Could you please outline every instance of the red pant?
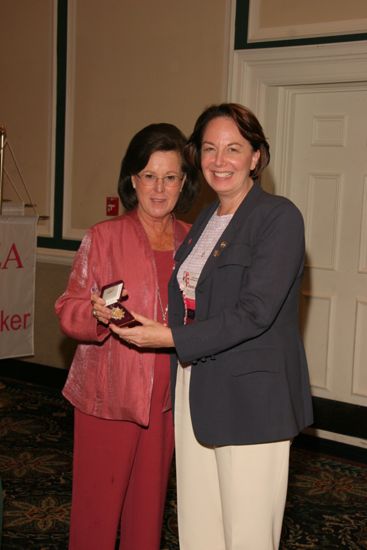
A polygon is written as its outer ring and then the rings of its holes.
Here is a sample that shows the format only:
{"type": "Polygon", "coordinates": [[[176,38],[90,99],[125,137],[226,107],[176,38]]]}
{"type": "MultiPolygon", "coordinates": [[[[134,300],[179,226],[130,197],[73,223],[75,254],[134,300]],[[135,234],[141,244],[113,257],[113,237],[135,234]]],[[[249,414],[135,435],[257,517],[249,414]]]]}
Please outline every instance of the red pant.
{"type": "Polygon", "coordinates": [[[120,550],[159,550],[163,515],[169,473],[173,451],[173,431],[171,411],[162,412],[165,381],[159,375],[155,381],[152,397],[150,423],[148,429],[131,422],[112,420],[106,420],[87,415],[75,409],[73,481],[69,550],[114,550],[118,526],[120,522],[120,550]]]}

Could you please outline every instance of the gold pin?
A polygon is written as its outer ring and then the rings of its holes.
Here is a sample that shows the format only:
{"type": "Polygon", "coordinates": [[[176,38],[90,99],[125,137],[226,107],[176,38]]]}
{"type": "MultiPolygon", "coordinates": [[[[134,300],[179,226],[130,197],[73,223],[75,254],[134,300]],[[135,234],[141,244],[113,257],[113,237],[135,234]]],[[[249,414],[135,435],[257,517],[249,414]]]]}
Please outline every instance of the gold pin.
{"type": "Polygon", "coordinates": [[[222,241],[219,246],[223,249],[229,244],[225,241],[222,241]]]}
{"type": "Polygon", "coordinates": [[[213,254],[214,257],[218,257],[220,255],[220,251],[219,250],[215,250],[213,253],[213,254]]]}

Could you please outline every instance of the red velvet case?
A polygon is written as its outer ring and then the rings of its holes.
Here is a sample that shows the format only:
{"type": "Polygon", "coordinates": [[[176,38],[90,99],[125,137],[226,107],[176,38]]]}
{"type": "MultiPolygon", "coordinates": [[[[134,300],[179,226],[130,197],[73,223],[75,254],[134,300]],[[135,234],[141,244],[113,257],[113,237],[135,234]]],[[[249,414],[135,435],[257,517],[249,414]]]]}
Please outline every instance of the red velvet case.
{"type": "Polygon", "coordinates": [[[101,297],[105,300],[107,308],[111,309],[112,315],[110,322],[115,324],[121,327],[130,325],[135,323],[135,319],[131,313],[120,302],[122,295],[124,284],[122,280],[103,286],[101,290],[101,297]]]}

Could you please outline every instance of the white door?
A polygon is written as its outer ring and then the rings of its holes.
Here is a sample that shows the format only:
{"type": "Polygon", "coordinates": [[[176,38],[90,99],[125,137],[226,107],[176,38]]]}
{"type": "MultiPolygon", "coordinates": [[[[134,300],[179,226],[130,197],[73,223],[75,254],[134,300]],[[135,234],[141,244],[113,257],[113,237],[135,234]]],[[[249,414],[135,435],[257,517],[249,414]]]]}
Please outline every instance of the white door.
{"type": "Polygon", "coordinates": [[[367,84],[354,85],[336,84],[289,89],[290,132],[288,136],[286,193],[299,207],[304,215],[306,230],[307,264],[303,287],[302,316],[305,343],[314,395],[355,404],[367,405],[367,84]]]}

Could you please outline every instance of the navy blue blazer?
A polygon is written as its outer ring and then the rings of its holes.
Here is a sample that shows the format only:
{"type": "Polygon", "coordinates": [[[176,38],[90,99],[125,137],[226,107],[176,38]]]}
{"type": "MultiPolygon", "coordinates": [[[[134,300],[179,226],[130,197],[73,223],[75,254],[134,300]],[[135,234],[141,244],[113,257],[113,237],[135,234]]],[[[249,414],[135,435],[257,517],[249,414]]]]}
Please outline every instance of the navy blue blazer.
{"type": "MultiPolygon", "coordinates": [[[[304,227],[302,215],[293,203],[286,198],[265,193],[258,184],[254,184],[215,246],[203,269],[196,288],[196,318],[192,324],[183,326],[184,307],[176,276],[178,269],[193,248],[219,203],[212,204],[201,213],[175,256],[176,266],[169,284],[169,319],[178,358],[182,364],[191,363],[190,406],[193,428],[198,440],[205,445],[229,445],[262,443],[292,438],[313,421],[311,396],[306,358],[299,330],[298,309],[300,285],[304,264],[304,227]]],[[[173,357],[171,364],[173,401],[177,367],[177,357],[173,357]]]]}

